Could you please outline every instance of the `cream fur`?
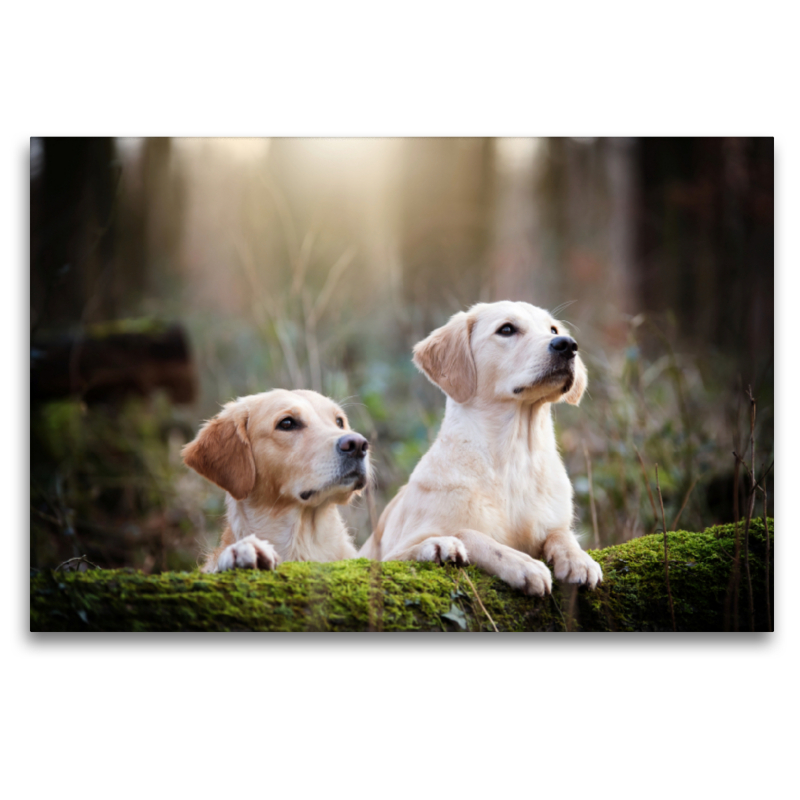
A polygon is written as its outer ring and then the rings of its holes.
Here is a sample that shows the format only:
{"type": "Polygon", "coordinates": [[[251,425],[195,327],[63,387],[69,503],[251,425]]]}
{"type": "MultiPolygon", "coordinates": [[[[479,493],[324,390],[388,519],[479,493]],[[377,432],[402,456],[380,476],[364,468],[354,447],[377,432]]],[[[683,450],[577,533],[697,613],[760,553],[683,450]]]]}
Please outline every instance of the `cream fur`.
{"type": "Polygon", "coordinates": [[[369,453],[358,459],[345,457],[337,448],[337,441],[351,432],[344,411],[331,400],[311,391],[276,390],[234,400],[202,428],[195,440],[184,448],[185,463],[226,490],[227,524],[218,547],[208,557],[202,570],[210,573],[235,568],[274,569],[280,562],[290,560],[331,561],[355,557],[356,551],[336,505],[347,503],[369,480],[369,453]],[[279,423],[289,416],[300,425],[294,430],[281,430],[279,423]]]}
{"type": "Polygon", "coordinates": [[[461,312],[415,347],[414,361],[430,379],[448,393],[445,416],[438,437],[393,501],[387,506],[375,530],[358,555],[383,560],[430,560],[474,563],[528,594],[543,595],[551,590],[551,572],[540,559],[553,562],[556,579],[595,586],[603,578],[599,565],[582,550],[573,532],[572,487],[557,449],[550,404],[564,400],[577,405],[588,382],[585,367],[577,354],[568,364],[547,349],[556,335],[566,335],[565,327],[544,310],[526,303],[505,301],[473,306],[467,313],[461,312]],[[518,332],[506,338],[497,334],[498,329],[509,322],[518,332]]]}

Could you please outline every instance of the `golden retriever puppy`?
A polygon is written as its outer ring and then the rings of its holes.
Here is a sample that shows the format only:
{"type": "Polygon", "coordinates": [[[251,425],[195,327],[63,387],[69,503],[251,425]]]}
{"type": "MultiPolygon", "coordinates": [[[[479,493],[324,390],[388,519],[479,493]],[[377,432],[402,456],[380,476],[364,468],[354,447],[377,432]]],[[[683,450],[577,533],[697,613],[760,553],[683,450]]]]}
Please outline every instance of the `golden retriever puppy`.
{"type": "Polygon", "coordinates": [[[563,401],[577,405],[587,385],[587,372],[577,352],[578,344],[548,312],[524,302],[505,301],[475,306],[456,315],[414,347],[414,364],[447,395],[445,416],[437,439],[415,468],[407,484],[388,505],[359,555],[382,560],[411,560],[475,564],[528,594],[545,595],[553,586],[549,568],[539,558],[553,563],[556,579],[595,586],[603,578],[600,566],[581,548],[573,532],[572,487],[557,449],[550,404],[563,401]]]}
{"type": "Polygon", "coordinates": [[[273,569],[285,560],[332,561],[356,557],[355,549],[336,505],[345,504],[367,484],[369,470],[368,441],[350,428],[345,413],[335,402],[313,391],[289,391],[281,389],[240,398],[226,404],[221,412],[202,427],[195,439],[183,448],[184,463],[226,491],[227,523],[219,547],[208,556],[202,571],[219,572],[235,568],[273,569]]]}

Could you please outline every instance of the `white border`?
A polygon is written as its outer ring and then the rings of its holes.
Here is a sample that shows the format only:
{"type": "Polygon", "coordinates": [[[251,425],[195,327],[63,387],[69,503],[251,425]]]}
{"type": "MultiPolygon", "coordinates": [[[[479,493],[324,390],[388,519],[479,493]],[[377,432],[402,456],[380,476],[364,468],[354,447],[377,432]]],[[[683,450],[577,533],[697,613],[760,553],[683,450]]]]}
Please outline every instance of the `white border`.
{"type": "Polygon", "coordinates": [[[155,797],[230,795],[248,789],[291,796],[343,791],[349,796],[400,797],[448,792],[492,796],[549,791],[607,797],[635,791],[649,797],[783,795],[793,737],[779,724],[798,713],[796,605],[788,567],[796,550],[784,500],[795,476],[790,457],[797,442],[795,416],[785,413],[795,378],[779,368],[778,551],[776,634],[768,636],[505,637],[499,641],[446,637],[138,638],[42,638],[27,633],[27,380],[28,138],[31,134],[206,135],[611,135],[776,135],[776,233],[778,364],[787,367],[788,305],[797,294],[798,144],[795,29],[781,3],[674,2],[660,6],[629,2],[549,4],[512,2],[225,4],[147,2],[130,5],[42,2],[5,12],[2,239],[9,278],[1,315],[11,377],[1,402],[14,452],[2,462],[9,563],[3,588],[4,743],[12,796],[155,797]]]}

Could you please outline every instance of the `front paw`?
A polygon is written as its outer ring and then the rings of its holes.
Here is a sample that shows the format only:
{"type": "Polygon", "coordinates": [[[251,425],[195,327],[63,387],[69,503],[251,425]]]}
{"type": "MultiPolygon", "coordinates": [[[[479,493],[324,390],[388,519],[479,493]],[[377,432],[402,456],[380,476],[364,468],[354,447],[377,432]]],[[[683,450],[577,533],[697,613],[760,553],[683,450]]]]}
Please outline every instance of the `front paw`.
{"type": "Polygon", "coordinates": [[[549,568],[541,561],[531,558],[526,554],[518,553],[525,558],[515,558],[513,564],[508,564],[498,573],[500,578],[513,587],[530,596],[543,596],[552,592],[552,578],[549,568]]]}
{"type": "Polygon", "coordinates": [[[439,564],[449,562],[454,563],[458,566],[463,566],[469,563],[466,549],[463,543],[456,537],[432,537],[421,543],[417,560],[424,561],[432,561],[439,564]]]}
{"type": "Polygon", "coordinates": [[[276,568],[279,562],[278,554],[270,543],[260,539],[254,535],[250,535],[228,547],[220,554],[215,571],[220,572],[238,568],[272,570],[276,568]]]}
{"type": "Polygon", "coordinates": [[[589,554],[579,549],[571,549],[567,551],[558,551],[553,553],[552,560],[556,579],[570,583],[585,584],[594,589],[603,578],[602,570],[599,564],[591,558],[589,554]]]}

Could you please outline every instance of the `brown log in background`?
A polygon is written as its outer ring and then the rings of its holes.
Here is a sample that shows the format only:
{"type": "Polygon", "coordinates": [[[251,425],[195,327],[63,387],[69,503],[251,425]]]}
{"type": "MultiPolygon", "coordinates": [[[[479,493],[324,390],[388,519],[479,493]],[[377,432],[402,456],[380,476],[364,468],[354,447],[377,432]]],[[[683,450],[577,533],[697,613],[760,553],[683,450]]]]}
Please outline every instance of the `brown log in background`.
{"type": "Polygon", "coordinates": [[[142,333],[125,332],[102,335],[66,336],[32,349],[31,374],[31,402],[41,402],[68,397],[79,397],[87,403],[117,401],[128,395],[147,396],[157,389],[164,388],[174,403],[191,403],[196,396],[197,380],[186,335],[180,325],[173,325],[150,332],[142,333]]]}

